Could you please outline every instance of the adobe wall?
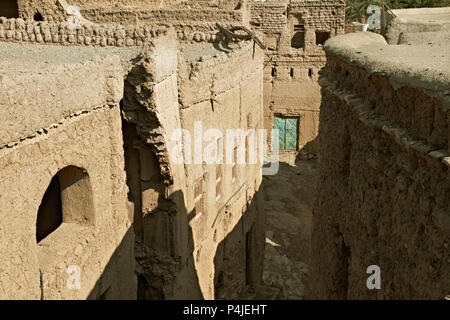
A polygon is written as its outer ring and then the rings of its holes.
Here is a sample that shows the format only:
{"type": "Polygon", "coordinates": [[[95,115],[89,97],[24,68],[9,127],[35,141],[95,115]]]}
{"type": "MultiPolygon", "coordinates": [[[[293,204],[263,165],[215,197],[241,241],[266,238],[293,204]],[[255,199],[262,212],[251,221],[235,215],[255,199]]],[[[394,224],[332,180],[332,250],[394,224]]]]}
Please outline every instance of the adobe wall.
{"type": "Polygon", "coordinates": [[[311,285],[313,298],[332,299],[442,299],[448,294],[450,267],[450,215],[449,199],[450,191],[449,160],[449,105],[448,90],[450,82],[448,43],[432,44],[388,45],[382,36],[367,32],[350,34],[329,40],[325,46],[327,63],[319,80],[322,87],[322,102],[320,120],[320,191],[314,211],[313,249],[311,285]],[[381,268],[381,290],[369,290],[365,283],[370,276],[366,271],[372,264],[381,268]]]}
{"type": "Polygon", "coordinates": [[[389,17],[388,25],[386,33],[386,39],[389,44],[398,44],[401,40],[402,34],[409,33],[421,34],[427,32],[443,32],[449,29],[450,25],[450,7],[445,7],[441,8],[429,8],[407,9],[403,9],[393,10],[393,12],[396,16],[395,18],[390,16],[389,17]]]}
{"type": "MultiPolygon", "coordinates": [[[[104,83],[98,80],[103,70],[102,65],[86,64],[88,69],[66,66],[60,68],[55,79],[44,74],[38,78],[52,88],[58,83],[59,94],[55,95],[51,90],[42,92],[42,85],[33,90],[34,78],[23,77],[23,86],[46,103],[51,102],[61,107],[49,111],[41,106],[37,109],[24,100],[21,117],[27,117],[28,122],[17,122],[18,115],[11,115],[11,108],[4,108],[5,130],[2,134],[2,147],[6,150],[20,145],[26,136],[35,137],[34,130],[44,134],[64,119],[91,113],[87,105],[93,105],[92,114],[101,112],[97,104],[113,99],[112,115],[115,125],[120,121],[119,100],[123,109],[121,131],[119,123],[117,143],[112,146],[120,149],[116,155],[122,162],[108,172],[99,158],[109,159],[108,154],[99,151],[94,159],[74,165],[94,174],[123,179],[95,196],[107,201],[113,194],[123,207],[116,213],[128,221],[126,233],[110,225],[109,234],[125,239],[122,243],[104,240],[117,249],[107,264],[102,258],[107,257],[108,249],[102,255],[90,247],[76,247],[77,257],[84,257],[83,250],[90,252],[93,261],[101,260],[102,269],[91,271],[89,263],[81,269],[90,273],[89,286],[97,278],[96,287],[76,292],[65,292],[63,276],[46,281],[47,273],[43,274],[44,298],[136,298],[136,278],[119,277],[124,283],[113,280],[117,264],[135,269],[138,276],[138,297],[154,299],[189,298],[213,298],[217,296],[216,289],[221,282],[214,270],[231,270],[235,267],[229,258],[238,255],[241,261],[239,268],[240,276],[234,278],[230,287],[222,288],[224,296],[235,297],[249,285],[258,285],[261,277],[262,247],[264,243],[262,221],[254,218],[263,211],[257,210],[256,197],[261,181],[261,173],[257,164],[252,170],[239,169],[240,185],[237,191],[224,180],[223,202],[219,208],[211,199],[214,186],[205,185],[205,212],[202,219],[192,220],[192,205],[193,182],[198,168],[175,164],[170,154],[174,147],[169,135],[178,128],[192,129],[192,121],[196,119],[190,110],[197,108],[205,109],[202,114],[214,113],[204,122],[222,128],[227,123],[231,129],[237,123],[259,126],[262,118],[262,52],[254,50],[250,42],[227,53],[217,51],[211,44],[217,31],[211,22],[203,24],[209,33],[180,31],[176,34],[165,26],[151,25],[85,24],[78,30],[68,30],[66,22],[50,21],[37,22],[29,20],[1,18],[0,23],[0,41],[16,49],[25,47],[29,53],[44,47],[48,55],[38,57],[46,60],[38,63],[30,57],[35,67],[30,73],[48,69],[47,64],[71,64],[81,54],[82,59],[99,53],[103,57],[113,53],[121,57],[115,61],[116,72],[121,72],[120,77],[104,83]],[[201,104],[204,94],[229,108],[242,109],[226,122],[221,118],[226,114],[212,111],[211,106],[201,104]],[[187,57],[179,59],[179,46],[176,37],[191,47],[187,57]],[[198,71],[201,80],[194,91],[189,85],[198,71]],[[130,254],[136,258],[136,269],[121,260],[130,258],[130,254]],[[115,194],[115,187],[124,192],[128,189],[128,201],[115,194]],[[66,82],[89,90],[75,92],[66,82]],[[211,56],[204,56],[201,46],[208,46],[211,56]],[[108,287],[131,285],[119,292],[108,287]],[[178,95],[190,100],[179,106],[178,95]],[[211,217],[216,217],[214,230],[210,230],[211,217]],[[212,96],[211,88],[217,84],[219,91],[212,96]],[[179,75],[178,70],[190,70],[188,74],[179,75]],[[29,46],[37,43],[45,46],[29,46]]],[[[112,131],[103,127],[111,121],[104,120],[97,130],[87,131],[94,136],[112,131]]],[[[102,240],[94,241],[90,238],[86,242],[100,249],[103,244],[102,240]]],[[[23,67],[23,62],[14,60],[13,52],[8,60],[13,65],[23,67]]],[[[86,154],[95,155],[94,149],[82,148],[86,154]]],[[[46,151],[57,158],[66,151],[56,152],[46,151]]],[[[52,241],[49,247],[59,246],[65,251],[62,245],[52,241]]],[[[70,230],[75,238],[84,233],[70,230]]],[[[76,157],[81,152],[74,152],[66,161],[76,157]]],[[[95,192],[98,180],[91,183],[95,192]]],[[[25,289],[22,298],[30,298],[25,289]]],[[[231,172],[228,167],[224,172],[224,177],[231,172]]],[[[48,270],[55,267],[50,260],[48,270]]],[[[40,297],[34,287],[35,299],[40,297]]],[[[49,238],[60,232],[58,228],[49,238]]],[[[77,121],[73,130],[80,128],[77,121]]],[[[17,96],[27,97],[18,91],[17,96]]],[[[33,278],[35,273],[27,271],[33,278]]],[[[45,181],[42,188],[50,183],[45,181]]]]}
{"type": "Polygon", "coordinates": [[[37,0],[27,1],[18,1],[19,10],[19,17],[28,20],[33,20],[36,13],[39,13],[45,21],[51,22],[56,21],[63,22],[67,21],[68,16],[65,11],[68,5],[76,5],[80,7],[82,16],[91,21],[97,23],[118,23],[124,25],[129,25],[159,23],[172,24],[182,26],[200,26],[206,23],[244,23],[247,17],[245,7],[235,10],[235,7],[229,7],[234,3],[224,1],[222,5],[212,6],[205,5],[205,1],[197,3],[197,1],[184,2],[180,1],[162,1],[144,2],[140,0],[130,1],[125,0],[116,2],[113,7],[109,1],[98,2],[94,1],[37,0]]]}
{"type": "Polygon", "coordinates": [[[54,44],[68,46],[119,47],[131,47],[142,46],[158,36],[166,35],[168,31],[168,27],[159,25],[139,26],[124,26],[116,24],[102,24],[84,25],[78,30],[70,30],[67,26],[67,22],[44,22],[26,21],[20,18],[16,19],[7,19],[0,16],[0,41],[5,42],[47,44],[54,44]]]}
{"type": "MultiPolygon", "coordinates": [[[[330,37],[344,33],[345,26],[344,5],[341,1],[312,1],[275,1],[255,2],[251,3],[251,15],[250,24],[254,30],[257,30],[264,34],[264,40],[267,47],[264,74],[264,120],[266,129],[271,132],[274,122],[274,117],[280,115],[299,118],[297,150],[301,150],[307,144],[314,141],[318,133],[320,101],[320,87],[317,82],[319,70],[324,66],[326,60],[321,44],[316,44],[316,31],[329,32],[330,37]],[[296,31],[297,25],[302,25],[304,33],[304,42],[302,46],[294,48],[291,43],[296,31]]],[[[315,153],[315,147],[309,150],[315,153]]]]}
{"type": "MultiPolygon", "coordinates": [[[[199,48],[190,44],[183,47],[184,66],[180,67],[179,81],[180,89],[180,103],[182,127],[187,129],[194,135],[196,121],[201,121],[203,133],[210,128],[222,131],[224,147],[224,164],[220,167],[216,164],[194,164],[186,166],[186,186],[192,185],[199,179],[203,179],[204,197],[204,213],[200,216],[196,215],[190,222],[193,234],[195,263],[204,297],[208,299],[215,298],[238,299],[248,284],[256,288],[261,282],[261,268],[264,252],[264,211],[261,205],[261,163],[258,158],[255,164],[237,163],[235,180],[233,177],[231,161],[227,161],[228,157],[233,157],[232,150],[225,135],[228,129],[258,130],[263,128],[263,67],[264,51],[253,47],[253,42],[244,42],[237,45],[228,53],[218,52],[209,43],[199,48]],[[216,199],[216,186],[217,170],[221,170],[222,184],[220,199],[216,199]],[[226,150],[231,150],[231,154],[226,154],[226,150]]],[[[193,188],[188,188],[186,206],[189,212],[195,209],[193,188]]],[[[241,140],[235,141],[234,146],[251,147],[241,140]]],[[[215,141],[213,139],[203,143],[203,149],[215,141]]]]}
{"type": "Polygon", "coordinates": [[[259,49],[254,54],[251,42],[236,48],[227,54],[217,50],[209,43],[184,45],[179,55],[176,45],[166,39],[164,49],[158,46],[143,54],[127,77],[125,86],[124,113],[128,126],[125,142],[127,169],[131,193],[130,198],[135,206],[135,220],[138,240],[137,247],[138,272],[142,275],[145,289],[144,296],[155,299],[213,299],[219,296],[218,291],[222,290],[223,297],[239,297],[248,283],[259,285],[263,247],[262,211],[256,205],[256,195],[261,183],[260,165],[238,169],[238,179],[231,182],[231,166],[223,165],[222,197],[216,202],[216,165],[180,164],[174,162],[172,135],[177,128],[187,129],[194,138],[194,121],[202,122],[204,132],[209,128],[216,128],[223,131],[238,127],[247,128],[247,114],[252,113],[251,125],[260,128],[262,119],[262,64],[263,54],[259,49]],[[195,211],[194,186],[202,179],[202,215],[195,211]],[[217,288],[218,274],[224,272],[228,278],[225,287],[217,288]],[[251,247],[246,250],[244,237],[247,233],[251,247]],[[156,73],[159,60],[163,64],[162,73],[156,73]],[[245,258],[251,256],[247,275],[245,258]]]}
{"type": "MultiPolygon", "coordinates": [[[[127,194],[122,145],[121,120],[119,105],[123,90],[123,72],[119,58],[112,56],[94,59],[92,54],[86,51],[44,46],[23,46],[1,43],[0,49],[2,77],[0,81],[0,169],[0,209],[3,219],[0,233],[2,258],[0,262],[0,296],[4,299],[76,299],[97,298],[105,294],[111,299],[133,299],[136,295],[133,255],[134,235],[129,229],[132,222],[127,205],[127,194]],[[38,208],[52,179],[60,170],[72,166],[83,169],[89,183],[77,192],[78,202],[63,202],[63,223],[59,228],[38,243],[36,237],[38,208]],[[81,290],[71,290],[67,288],[68,269],[70,265],[79,266],[81,273],[81,290]],[[69,217],[69,211],[80,206],[89,211],[85,219],[80,216],[69,217]],[[55,49],[59,50],[55,59],[55,49]]],[[[71,189],[71,183],[64,188],[71,189]]]]}

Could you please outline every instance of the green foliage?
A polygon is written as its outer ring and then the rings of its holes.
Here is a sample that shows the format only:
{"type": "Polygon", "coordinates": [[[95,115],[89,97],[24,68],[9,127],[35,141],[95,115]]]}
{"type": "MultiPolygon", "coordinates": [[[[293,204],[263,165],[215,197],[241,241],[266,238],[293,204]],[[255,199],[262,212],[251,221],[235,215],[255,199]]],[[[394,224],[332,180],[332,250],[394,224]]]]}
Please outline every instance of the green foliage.
{"type": "Polygon", "coordinates": [[[346,0],[346,19],[348,22],[355,21],[361,21],[361,18],[366,15],[366,8],[372,4],[382,6],[384,2],[389,8],[393,9],[412,8],[435,7],[443,7],[450,6],[450,0],[346,0]]]}

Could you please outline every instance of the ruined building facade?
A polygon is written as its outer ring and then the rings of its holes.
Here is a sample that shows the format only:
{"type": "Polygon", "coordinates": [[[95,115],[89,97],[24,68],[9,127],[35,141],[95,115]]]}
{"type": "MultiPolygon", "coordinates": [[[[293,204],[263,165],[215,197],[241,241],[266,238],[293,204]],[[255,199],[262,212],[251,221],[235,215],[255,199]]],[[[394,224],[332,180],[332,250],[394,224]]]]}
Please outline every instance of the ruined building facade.
{"type": "Polygon", "coordinates": [[[450,175],[449,122],[450,52],[448,43],[450,14],[449,8],[429,9],[395,10],[397,17],[388,25],[386,37],[370,32],[350,34],[331,39],[325,46],[327,61],[319,79],[322,89],[322,99],[319,135],[320,144],[319,179],[319,193],[313,216],[312,261],[311,268],[312,298],[331,299],[444,299],[450,292],[450,175]],[[369,279],[377,269],[379,281],[369,279]]]}
{"type": "MultiPolygon", "coordinates": [[[[0,297],[10,299],[189,299],[238,298],[248,290],[260,285],[264,247],[264,217],[260,202],[261,160],[248,165],[238,162],[238,149],[250,141],[236,139],[230,153],[225,131],[229,129],[256,130],[263,128],[263,68],[264,52],[251,41],[232,42],[227,44],[213,43],[215,17],[222,17],[225,25],[240,24],[241,12],[214,7],[210,9],[192,8],[192,16],[203,15],[211,17],[200,26],[185,20],[185,30],[160,21],[136,23],[129,21],[96,23],[94,17],[101,19],[112,15],[95,15],[96,10],[106,10],[108,3],[81,1],[74,3],[93,12],[89,17],[94,23],[85,24],[79,29],[68,29],[63,1],[18,1],[16,14],[2,12],[0,23],[1,80],[0,207],[4,221],[1,225],[0,297]],[[179,161],[174,133],[183,128],[195,140],[200,132],[200,148],[206,148],[212,143],[226,155],[223,163],[179,161]],[[206,138],[202,136],[210,128],[222,134],[206,138]]],[[[196,160],[198,151],[194,141],[182,154],[182,159],[190,153],[196,160]]],[[[162,20],[171,15],[175,21],[181,10],[160,10],[162,20]]],[[[182,135],[182,144],[187,145],[187,137],[182,135]]],[[[146,5],[142,10],[157,10],[146,5]]]]}
{"type": "Polygon", "coordinates": [[[309,158],[319,152],[319,193],[314,211],[311,262],[311,298],[442,298],[448,293],[450,268],[448,108],[448,13],[421,15],[420,23],[413,14],[392,21],[385,38],[372,32],[344,35],[344,1],[318,0],[267,1],[121,0],[114,1],[74,0],[70,3],[63,0],[5,0],[0,7],[0,215],[0,297],[12,299],[201,299],[240,298],[260,285],[264,250],[264,210],[261,197],[262,163],[260,156],[254,164],[241,164],[239,147],[252,145],[248,134],[230,147],[226,135],[227,129],[280,131],[279,147],[288,152],[303,152],[309,158]],[[220,33],[217,23],[228,30],[243,26],[267,47],[264,51],[252,40],[236,41],[220,33]],[[367,267],[376,265],[382,270],[382,290],[367,289],[367,267]],[[209,163],[199,156],[212,145],[226,153],[226,163],[209,163]],[[68,5],[79,5],[84,20],[80,28],[68,28],[68,5]],[[186,148],[180,154],[175,132],[186,148]],[[202,136],[211,128],[220,135],[202,136]]]}
{"type": "Polygon", "coordinates": [[[249,23],[253,29],[263,33],[264,41],[267,48],[264,66],[264,118],[265,128],[270,131],[275,128],[280,130],[279,145],[280,151],[295,152],[303,150],[303,154],[309,157],[313,157],[317,151],[317,137],[319,125],[319,112],[321,100],[320,87],[318,83],[319,71],[325,64],[326,58],[323,49],[323,45],[328,38],[345,33],[345,1],[296,0],[292,1],[281,1],[269,0],[261,2],[253,2],[251,10],[251,15],[249,23]]]}

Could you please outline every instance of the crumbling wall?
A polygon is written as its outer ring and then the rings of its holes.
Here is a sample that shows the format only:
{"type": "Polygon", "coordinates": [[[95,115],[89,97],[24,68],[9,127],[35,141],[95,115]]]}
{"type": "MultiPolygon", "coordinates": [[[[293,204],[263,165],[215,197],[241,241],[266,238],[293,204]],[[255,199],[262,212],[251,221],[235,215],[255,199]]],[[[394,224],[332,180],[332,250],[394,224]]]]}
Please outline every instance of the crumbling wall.
{"type": "Polygon", "coordinates": [[[275,116],[293,117],[298,118],[297,140],[297,150],[303,150],[306,156],[310,157],[314,156],[318,144],[314,143],[318,133],[320,98],[320,88],[317,82],[318,73],[325,63],[325,57],[319,32],[325,32],[330,37],[344,33],[344,5],[342,1],[266,1],[264,2],[252,2],[250,24],[254,30],[260,31],[263,35],[265,44],[267,48],[266,54],[264,76],[264,119],[266,130],[272,131],[275,116]],[[312,147],[303,148],[308,145],[312,147]]]}
{"type": "Polygon", "coordinates": [[[171,154],[174,147],[170,139],[173,131],[181,127],[178,104],[178,86],[177,81],[178,51],[175,34],[172,32],[156,40],[146,47],[137,58],[125,81],[125,95],[123,103],[123,114],[129,133],[125,143],[128,179],[130,190],[129,198],[135,204],[134,227],[137,235],[136,250],[136,257],[138,264],[138,273],[142,275],[147,299],[174,299],[201,298],[195,269],[188,265],[193,256],[188,248],[193,244],[189,237],[185,201],[183,191],[185,187],[184,176],[184,167],[176,164],[171,154]],[[183,274],[185,269],[189,270],[183,274]]]}
{"type": "MultiPolygon", "coordinates": [[[[127,47],[142,46],[158,36],[165,35],[171,26],[167,24],[131,25],[109,24],[96,24],[82,25],[80,29],[76,29],[72,30],[68,28],[67,22],[40,22],[24,20],[20,18],[16,19],[7,19],[0,16],[0,41],[6,42],[25,43],[48,44],[54,44],[68,46],[119,47],[127,47]]],[[[182,43],[201,43],[206,42],[213,43],[217,42],[218,29],[215,23],[187,24],[181,22],[172,26],[177,32],[178,40],[182,43]]],[[[225,24],[228,28],[231,25],[225,24]]]]}
{"type": "MultiPolygon", "coordinates": [[[[34,0],[30,1],[19,1],[19,17],[25,20],[28,26],[32,21],[41,22],[57,22],[62,23],[53,25],[52,29],[61,34],[61,40],[55,35],[45,38],[41,41],[38,35],[41,24],[26,28],[36,29],[30,40],[39,42],[68,43],[86,42],[87,45],[115,45],[116,41],[121,45],[132,45],[134,39],[138,45],[144,41],[148,40],[146,33],[149,29],[158,28],[162,25],[171,25],[177,30],[179,40],[183,42],[190,42],[215,41],[217,32],[216,23],[218,22],[225,26],[248,25],[248,6],[243,4],[239,5],[240,1],[156,1],[150,2],[138,0],[126,0],[115,2],[113,7],[110,1],[78,1],[68,2],[64,0],[53,1],[43,0],[34,0]],[[66,31],[61,31],[67,23],[69,16],[66,11],[68,5],[79,5],[83,18],[96,24],[95,28],[83,26],[80,30],[66,31]],[[117,23],[122,25],[118,35],[115,31],[117,23]],[[66,34],[70,34],[70,39],[66,39],[66,34]]],[[[27,31],[28,35],[19,35],[15,33],[5,32],[5,38],[27,41],[31,31],[27,31]]],[[[48,29],[47,24],[43,24],[43,28],[48,29]]]]}
{"type": "Polygon", "coordinates": [[[224,164],[222,197],[216,203],[216,165],[174,162],[172,136],[177,128],[189,130],[194,138],[194,123],[200,120],[203,124],[202,133],[211,127],[223,130],[251,126],[255,128],[261,128],[262,112],[262,52],[258,49],[254,54],[251,42],[236,48],[226,54],[217,50],[213,45],[206,43],[186,45],[177,60],[178,50],[173,39],[166,38],[143,53],[127,77],[125,86],[124,117],[128,124],[135,125],[135,134],[130,133],[130,139],[125,139],[129,183],[139,187],[131,189],[131,200],[135,205],[135,228],[138,239],[136,249],[139,268],[137,272],[142,273],[146,299],[212,299],[217,297],[215,279],[220,271],[231,272],[233,266],[225,266],[217,247],[228,238],[232,246],[226,257],[230,262],[236,250],[244,254],[238,257],[242,262],[239,277],[227,282],[226,297],[237,297],[246,287],[247,282],[257,285],[260,278],[262,255],[262,247],[264,243],[261,210],[256,208],[256,201],[250,206],[252,199],[258,191],[261,181],[261,174],[259,165],[239,167],[239,182],[231,183],[231,167],[224,164]],[[202,193],[204,200],[202,215],[195,210],[194,186],[199,179],[203,179],[202,193]],[[248,266],[248,282],[246,272],[246,258],[251,250],[248,266]],[[246,250],[246,241],[244,236],[250,233],[248,242],[251,247],[246,250]],[[230,232],[238,227],[242,228],[232,236],[230,232]],[[253,117],[251,121],[247,120],[249,112],[253,117]]]}
{"type": "MultiPolygon", "coordinates": [[[[21,298],[35,297],[52,298],[129,298],[136,294],[136,280],[130,271],[133,254],[137,263],[139,297],[151,299],[211,299],[218,296],[216,288],[221,287],[225,297],[237,297],[250,286],[257,286],[261,278],[264,239],[260,189],[261,179],[260,163],[251,166],[239,165],[238,175],[231,184],[231,166],[224,169],[223,193],[219,203],[215,203],[214,166],[205,174],[204,197],[209,199],[202,217],[196,217],[193,207],[194,178],[200,167],[175,163],[172,154],[174,143],[170,138],[174,131],[181,128],[193,130],[192,121],[198,119],[223,130],[237,127],[258,129],[262,127],[262,52],[250,42],[217,49],[215,21],[183,26],[176,34],[167,26],[149,25],[85,24],[78,30],[70,30],[63,20],[47,16],[42,10],[43,21],[1,18],[0,23],[0,42],[17,49],[23,46],[32,50],[56,51],[55,58],[37,63],[34,59],[29,73],[47,71],[47,63],[61,63],[62,50],[73,60],[73,55],[113,52],[122,57],[114,61],[119,77],[108,74],[107,81],[98,81],[103,69],[94,63],[85,63],[86,70],[77,66],[64,66],[54,77],[38,76],[39,80],[53,88],[57,82],[59,88],[58,95],[51,90],[42,92],[42,86],[35,88],[25,77],[21,81],[42,101],[55,103],[59,108],[49,110],[24,101],[17,115],[9,108],[3,108],[6,123],[1,147],[6,150],[18,148],[25,139],[33,139],[72,118],[99,115],[104,98],[112,111],[112,120],[100,117],[101,125],[94,121],[95,130],[83,127],[81,123],[73,123],[73,138],[81,129],[87,145],[93,136],[103,143],[103,134],[110,134],[114,156],[73,142],[70,156],[58,147],[46,149],[45,156],[59,159],[62,165],[84,152],[96,157],[77,162],[72,165],[87,172],[92,182],[93,193],[98,192],[98,174],[106,181],[110,178],[116,183],[93,197],[95,203],[106,208],[106,202],[119,205],[113,222],[107,219],[103,221],[109,228],[103,239],[87,237],[75,250],[76,259],[71,260],[70,249],[52,240],[47,246],[46,253],[57,247],[63,261],[77,261],[88,255],[98,269],[93,270],[89,262],[82,261],[82,272],[89,272],[82,290],[67,293],[64,287],[64,277],[58,275],[65,270],[60,262],[56,279],[51,272],[55,267],[52,258],[46,260],[42,275],[19,269],[37,281],[37,285],[23,292],[21,298]],[[191,48],[179,61],[176,36],[191,48]],[[239,251],[239,278],[230,273],[235,267],[232,260],[239,251]],[[228,278],[224,285],[218,285],[219,272],[224,272],[228,278]],[[26,122],[17,121],[17,117],[27,117],[31,112],[33,116],[26,122]],[[116,136],[120,131],[119,109],[122,113],[122,135],[116,136]],[[88,89],[78,91],[81,98],[72,90],[78,86],[88,89]],[[109,159],[114,162],[109,172],[105,170],[109,159]],[[122,222],[126,218],[126,229],[120,229],[122,222]],[[115,240],[114,236],[123,237],[122,243],[115,240]],[[191,113],[197,108],[202,116],[191,113]],[[128,203],[124,198],[128,185],[128,203]],[[74,88],[64,84],[73,81],[74,88]],[[222,256],[220,246],[227,248],[222,256]],[[126,276],[117,276],[117,272],[124,272],[126,276]],[[28,46],[33,43],[45,46],[28,46]],[[84,149],[77,153],[73,148],[84,149]],[[142,47],[139,55],[136,47],[142,47]]],[[[77,242],[86,230],[80,229],[69,236],[77,242]]],[[[58,133],[53,138],[65,143],[66,135],[58,133]]],[[[49,179],[63,168],[51,168],[49,179]]],[[[102,233],[104,227],[100,219],[95,226],[102,233]]],[[[43,4],[42,9],[61,10],[43,4]]],[[[10,265],[4,268],[8,282],[10,265]]],[[[14,65],[23,66],[21,62],[15,61],[14,65]]],[[[30,165],[27,157],[23,166],[30,165]]],[[[14,287],[11,292],[14,296],[17,291],[14,287]]],[[[18,96],[27,97],[18,91],[18,96]]]]}
{"type": "Polygon", "coordinates": [[[403,33],[410,33],[421,34],[427,32],[435,32],[448,30],[450,26],[450,7],[445,7],[443,8],[426,8],[393,10],[395,17],[388,15],[388,24],[386,32],[386,39],[389,44],[399,44],[399,42],[403,33]]]}
{"type": "MultiPolygon", "coordinates": [[[[225,136],[229,129],[256,130],[263,129],[262,104],[263,51],[250,42],[237,43],[228,53],[221,52],[209,44],[184,46],[179,76],[181,117],[182,127],[188,130],[193,138],[198,130],[204,133],[209,129],[217,129],[223,134],[223,164],[197,163],[186,165],[186,185],[191,186],[201,179],[203,186],[203,214],[196,214],[194,188],[188,188],[186,192],[186,209],[191,215],[189,223],[193,233],[195,265],[199,276],[199,281],[204,297],[208,299],[217,298],[237,299],[249,286],[257,287],[261,280],[264,238],[264,212],[261,206],[261,163],[258,158],[253,165],[243,158],[245,163],[237,162],[235,174],[232,166],[233,149],[225,136]],[[220,188],[217,184],[218,171],[221,177],[220,188]]],[[[244,141],[234,141],[234,147],[250,148],[250,144],[246,146],[244,141]]],[[[201,143],[203,148],[215,142],[212,138],[201,143]]],[[[196,152],[192,145],[191,154],[196,152]]],[[[249,150],[249,154],[258,155],[249,150]]]]}
{"type": "Polygon", "coordinates": [[[450,75],[447,45],[412,45],[404,46],[388,45],[382,36],[372,33],[354,33],[332,39],[326,45],[327,63],[319,79],[322,89],[322,100],[320,120],[320,191],[314,211],[314,220],[311,288],[316,299],[442,299],[448,294],[450,267],[450,215],[449,198],[450,192],[448,139],[449,135],[448,92],[450,75]],[[381,289],[369,290],[366,283],[370,275],[365,272],[372,264],[381,268],[381,289]]]}
{"type": "Polygon", "coordinates": [[[168,28],[164,26],[124,26],[116,24],[96,24],[84,25],[79,29],[72,30],[68,28],[67,22],[44,22],[26,21],[22,19],[7,19],[1,16],[0,21],[0,41],[6,42],[48,44],[55,44],[69,46],[96,46],[103,47],[110,46],[125,47],[142,46],[146,43],[159,36],[167,33],[168,28]]]}
{"type": "Polygon", "coordinates": [[[82,16],[87,19],[95,23],[109,24],[116,23],[123,25],[154,24],[172,24],[176,26],[189,26],[201,28],[206,23],[214,23],[218,22],[226,24],[245,24],[247,19],[246,6],[235,10],[231,2],[224,3],[215,7],[210,7],[204,3],[172,1],[169,3],[161,1],[150,3],[141,3],[141,1],[127,1],[117,2],[112,7],[110,1],[98,2],[93,3],[89,1],[77,1],[69,2],[62,0],[55,1],[41,0],[34,0],[32,1],[19,1],[19,17],[25,20],[32,20],[41,19],[48,22],[66,22],[69,16],[65,10],[68,5],[76,5],[80,7],[82,16]]]}
{"type": "Polygon", "coordinates": [[[0,229],[0,249],[3,257],[0,262],[0,297],[7,299],[80,299],[106,297],[110,299],[133,299],[136,295],[136,281],[134,273],[133,253],[134,233],[130,229],[132,221],[127,207],[121,129],[121,119],[119,105],[123,89],[123,71],[118,57],[92,59],[74,58],[76,62],[70,59],[70,52],[62,50],[57,61],[43,61],[52,55],[52,48],[47,47],[25,48],[3,43],[0,48],[3,59],[0,63],[3,75],[0,84],[0,104],[1,108],[0,155],[0,211],[4,219],[0,229]],[[66,168],[77,168],[86,178],[84,185],[59,176],[60,183],[69,182],[61,191],[63,197],[62,224],[42,240],[37,240],[37,215],[50,181],[66,168]],[[68,287],[71,276],[77,273],[79,267],[80,288],[68,287]],[[86,214],[75,209],[90,203],[89,219],[82,217],[86,214]],[[66,197],[72,184],[77,184],[73,193],[78,201],[66,197]]]}

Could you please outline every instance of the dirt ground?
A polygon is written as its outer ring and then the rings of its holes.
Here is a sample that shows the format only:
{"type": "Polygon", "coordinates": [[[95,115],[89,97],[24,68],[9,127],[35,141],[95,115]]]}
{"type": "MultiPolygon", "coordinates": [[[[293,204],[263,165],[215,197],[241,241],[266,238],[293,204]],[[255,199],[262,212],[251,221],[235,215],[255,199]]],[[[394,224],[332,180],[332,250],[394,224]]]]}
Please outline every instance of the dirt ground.
{"type": "Polygon", "coordinates": [[[264,176],[264,187],[266,222],[266,244],[263,279],[264,286],[275,289],[280,292],[276,295],[276,299],[307,299],[308,272],[308,265],[310,254],[310,244],[312,225],[312,213],[316,192],[316,184],[317,166],[314,160],[296,160],[294,155],[280,156],[280,171],[276,176],[264,176]]]}

